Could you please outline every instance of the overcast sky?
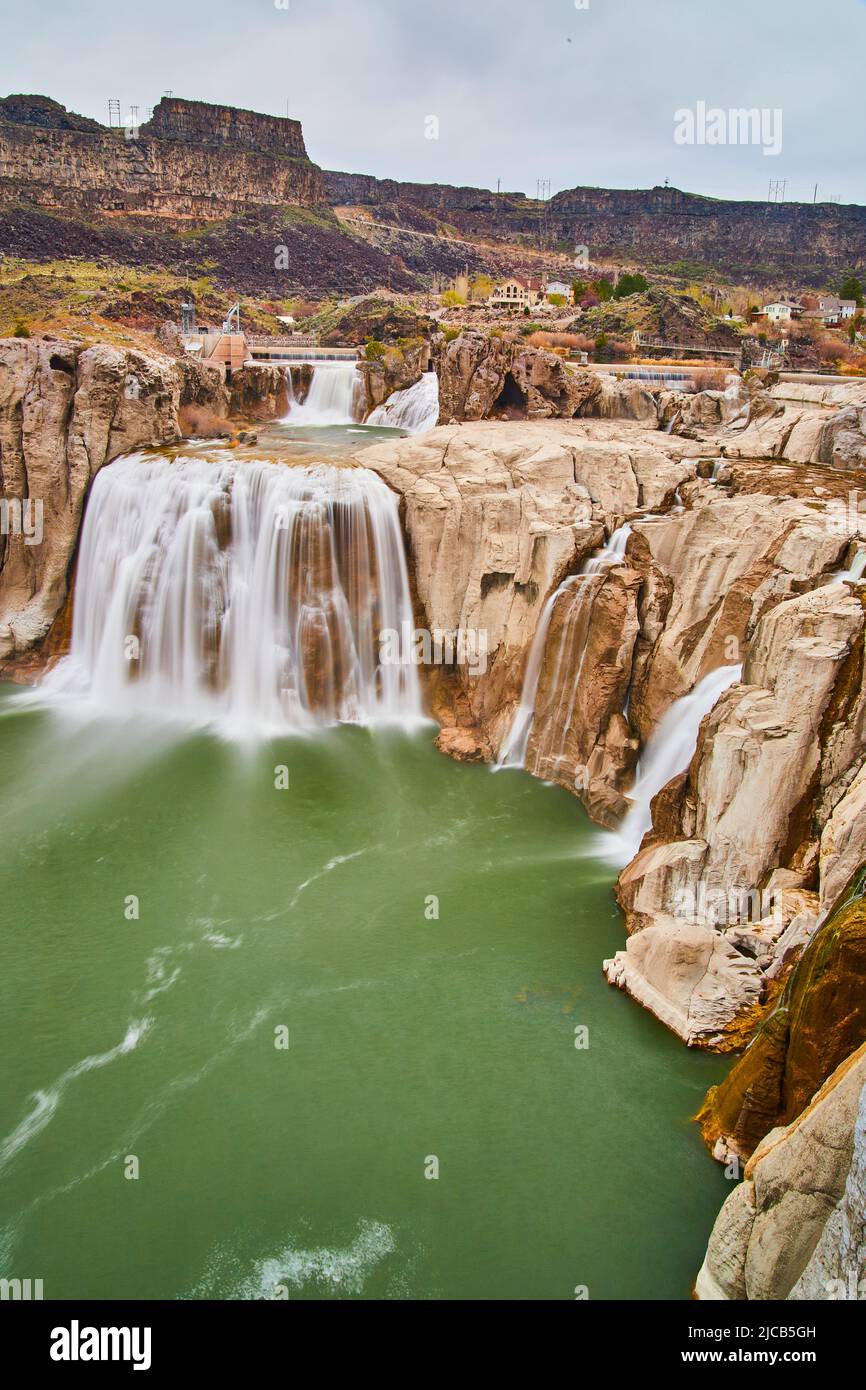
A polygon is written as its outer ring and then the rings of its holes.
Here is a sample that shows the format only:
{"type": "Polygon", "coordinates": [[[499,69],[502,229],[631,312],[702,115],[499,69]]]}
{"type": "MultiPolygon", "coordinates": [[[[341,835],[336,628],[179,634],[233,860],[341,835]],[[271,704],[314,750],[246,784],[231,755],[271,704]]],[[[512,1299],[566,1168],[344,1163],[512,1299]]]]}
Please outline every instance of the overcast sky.
{"type": "Polygon", "coordinates": [[[710,195],[766,199],[770,179],[787,181],[787,199],[831,198],[866,204],[866,2],[857,0],[591,0],[580,10],[574,0],[137,0],[0,0],[0,91],[48,94],[74,110],[106,122],[108,98],[139,106],[143,118],[167,88],[179,95],[285,115],[301,119],[311,159],[328,168],[399,178],[521,190],[535,196],[537,179],[550,179],[552,192],[577,185],[648,188],[667,179],[677,187],[710,195]],[[682,145],[674,142],[674,112],[701,102],[711,107],[782,109],[782,152],[768,157],[759,145],[682,145]],[[439,139],[426,138],[431,115],[438,119],[439,139]]]}

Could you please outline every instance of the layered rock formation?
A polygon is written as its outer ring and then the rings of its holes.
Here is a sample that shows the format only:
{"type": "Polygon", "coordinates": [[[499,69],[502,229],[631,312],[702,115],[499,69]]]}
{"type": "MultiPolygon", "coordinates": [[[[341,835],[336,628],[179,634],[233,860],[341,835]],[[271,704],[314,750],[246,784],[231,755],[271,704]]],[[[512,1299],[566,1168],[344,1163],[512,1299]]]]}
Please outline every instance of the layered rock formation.
{"type": "Polygon", "coordinates": [[[747,1163],[743,1180],[728,1197],[712,1230],[706,1258],[697,1279],[696,1296],[706,1300],[854,1300],[866,1297],[866,1047],[862,1047],[841,1063],[793,1123],[770,1131],[747,1163]]]}
{"type": "Polygon", "coordinates": [[[629,805],[623,794],[636,760],[638,746],[624,713],[632,672],[632,654],[638,627],[638,594],[642,576],[623,564],[580,578],[566,589],[554,606],[546,638],[523,765],[531,774],[560,784],[579,795],[596,822],[613,827],[626,813],[629,805]]]}
{"type": "Polygon", "coordinates": [[[64,605],[86,493],[95,474],[106,462],[142,445],[175,443],[185,434],[229,434],[226,419],[231,407],[246,417],[252,398],[261,405],[261,392],[269,393],[277,411],[284,379],[278,368],[248,368],[234,374],[231,402],[219,371],[190,361],[104,346],[85,348],[80,343],[48,338],[0,340],[0,495],[7,507],[39,507],[42,536],[37,543],[11,524],[0,537],[0,663],[22,657],[45,638],[64,605]]]}
{"type": "MultiPolygon", "coordinates": [[[[442,746],[468,756],[470,737],[487,758],[502,750],[518,706],[532,642],[547,600],[566,575],[575,575],[612,529],[627,517],[672,501],[678,486],[694,476],[695,463],[683,460],[684,442],[629,422],[540,420],[513,425],[495,422],[445,426],[415,438],[377,446],[356,456],[401,494],[421,622],[431,631],[475,633],[484,642],[484,669],[472,672],[470,661],[434,668],[429,677],[433,712],[446,728],[442,746]]],[[[622,565],[600,575],[580,597],[592,599],[592,614],[556,604],[538,688],[539,708],[546,712],[535,722],[528,753],[542,775],[560,781],[584,800],[603,823],[612,824],[625,808],[622,792],[633,766],[636,745],[623,716],[637,625],[639,574],[622,565]]]]}
{"type": "MultiPolygon", "coordinates": [[[[402,496],[424,622],[431,628],[483,630],[488,644],[487,671],[471,678],[459,667],[431,676],[433,709],[446,727],[440,744],[460,756],[504,757],[575,792],[600,824],[613,827],[624,817],[636,757],[667,711],[719,668],[744,665],[742,679],[720,698],[705,722],[693,760],[655,799],[653,829],[617,884],[630,935],[626,948],[606,965],[610,981],[627,989],[691,1044],[731,1049],[749,1037],[826,908],[824,901],[859,841],[839,824],[835,872],[820,838],[858,771],[864,741],[863,606],[835,572],[850,559],[851,539],[839,514],[850,474],[824,486],[825,470],[716,461],[717,482],[709,479],[711,451],[727,451],[738,430],[786,409],[757,385],[690,398],[694,418],[714,419],[699,442],[704,462],[683,457],[693,443],[614,418],[633,413],[635,387],[655,417],[657,402],[636,383],[599,380],[547,354],[504,339],[468,333],[435,346],[443,415],[578,415],[566,422],[453,426],[363,455],[402,496]],[[532,536],[554,519],[561,539],[572,487],[585,499],[577,517],[584,526],[601,523],[607,536],[626,519],[632,523],[627,548],[581,578],[580,571],[601,533],[559,545],[554,563],[541,564],[532,536]],[[706,915],[706,895],[732,901],[735,917],[706,915]],[[526,471],[526,448],[545,443],[526,471]],[[537,493],[548,494],[542,527],[537,493]]],[[[798,402],[801,429],[861,387],[798,402]]]]}
{"type": "Polygon", "coordinates": [[[742,1025],[753,1026],[752,1009],[762,1001],[795,937],[801,946],[817,922],[818,900],[800,890],[813,885],[820,830],[863,752],[854,732],[862,725],[865,701],[862,662],[863,607],[844,584],[830,584],[775,605],[756,627],[740,684],[727,689],[705,721],[693,762],[666,813],[665,833],[652,836],[620,877],[617,893],[632,935],[625,950],[608,963],[608,977],[647,1004],[688,1042],[719,1046],[742,1041],[742,1025]],[[723,915],[721,927],[683,904],[700,903],[702,893],[734,897],[749,907],[746,917],[723,915]],[[760,893],[761,911],[751,908],[760,893]]]}
{"type": "MultiPolygon", "coordinates": [[[[592,413],[591,405],[602,396],[603,384],[598,374],[573,371],[556,355],[501,336],[489,335],[477,330],[466,330],[449,342],[442,336],[434,340],[434,363],[440,382],[440,424],[493,418],[570,418],[592,413]]],[[[657,416],[653,406],[651,412],[653,421],[657,416]]]]}
{"type": "Polygon", "coordinates": [[[484,189],[414,184],[341,173],[326,174],[326,195],[331,203],[367,207],[386,220],[410,220],[416,212],[475,235],[508,240],[537,235],[542,227],[558,242],[589,246],[594,260],[668,266],[678,262],[702,262],[734,277],[765,279],[768,266],[774,266],[779,279],[790,275],[805,283],[820,284],[843,265],[862,268],[866,263],[866,209],[855,205],[737,202],[706,198],[668,187],[634,190],[586,188],[563,190],[544,203],[513,193],[496,194],[484,189]]]}
{"type": "Polygon", "coordinates": [[[300,123],[220,106],[164,97],[154,110],[153,119],[136,130],[110,129],[72,115],[46,98],[18,96],[0,101],[0,202],[31,204],[53,211],[149,214],[176,218],[229,216],[254,205],[319,204],[323,199],[321,171],[307,159],[300,123]]]}
{"type": "MultiPolygon", "coordinates": [[[[719,1086],[710,1089],[699,1117],[704,1135],[717,1158],[725,1161],[731,1154],[747,1159],[772,1128],[793,1122],[835,1069],[866,1039],[866,910],[860,895],[842,903],[813,937],[787,982],[778,1004],[760,1026],[749,1047],[719,1086]]],[[[862,870],[858,870],[854,885],[862,892],[862,870]]],[[[863,823],[859,827],[859,852],[863,854],[863,823]]],[[[844,799],[836,811],[844,816],[844,799]]]]}

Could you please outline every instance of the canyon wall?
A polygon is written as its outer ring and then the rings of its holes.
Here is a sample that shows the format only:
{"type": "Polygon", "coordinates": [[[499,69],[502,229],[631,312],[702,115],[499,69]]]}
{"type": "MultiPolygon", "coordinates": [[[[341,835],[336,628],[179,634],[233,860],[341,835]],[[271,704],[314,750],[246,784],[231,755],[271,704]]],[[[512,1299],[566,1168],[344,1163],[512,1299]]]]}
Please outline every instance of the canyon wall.
{"type": "Polygon", "coordinates": [[[702,1300],[856,1300],[866,1298],[866,1046],[845,1059],[791,1124],[770,1131],[747,1163],[743,1178],[727,1199],[713,1228],[705,1260],[697,1279],[695,1295],[702,1300]]]}
{"type": "Polygon", "coordinates": [[[0,203],[32,205],[55,212],[147,215],[174,218],[218,219],[257,206],[321,204],[324,195],[321,172],[307,157],[299,122],[219,106],[165,97],[154,110],[153,118],[133,132],[108,128],[72,115],[47,98],[16,96],[0,101],[0,203]]]}
{"type": "MultiPolygon", "coordinates": [[[[862,273],[866,265],[866,208],[854,205],[729,202],[658,187],[649,190],[569,189],[543,203],[516,192],[396,181],[321,169],[309,160],[298,121],[172,97],[161,100],[133,138],[70,112],[47,97],[15,94],[0,101],[0,204],[31,210],[30,220],[7,221],[0,230],[17,254],[30,254],[42,244],[36,210],[78,215],[100,214],[212,220],[280,206],[363,208],[406,230],[438,233],[448,227],[488,242],[520,242],[532,246],[586,246],[591,260],[670,267],[768,283],[790,279],[822,286],[837,278],[840,265],[862,273]]],[[[393,270],[398,279],[407,274],[399,256],[419,275],[459,269],[447,236],[396,246],[393,270]]],[[[384,257],[391,247],[367,248],[384,257]]],[[[348,247],[359,239],[345,236],[348,247]]]]}
{"type": "Polygon", "coordinates": [[[425,215],[457,227],[464,234],[504,240],[525,239],[547,245],[587,246],[590,261],[634,263],[658,268],[684,265],[768,284],[787,277],[818,285],[838,276],[839,267],[866,268],[866,208],[858,205],[774,203],[723,200],[704,197],[667,187],[631,190],[578,187],[561,191],[544,203],[512,192],[497,194],[485,189],[381,180],[364,175],[327,172],[324,191],[330,204],[372,208],[386,220],[401,220],[412,226],[413,215],[425,215]]]}

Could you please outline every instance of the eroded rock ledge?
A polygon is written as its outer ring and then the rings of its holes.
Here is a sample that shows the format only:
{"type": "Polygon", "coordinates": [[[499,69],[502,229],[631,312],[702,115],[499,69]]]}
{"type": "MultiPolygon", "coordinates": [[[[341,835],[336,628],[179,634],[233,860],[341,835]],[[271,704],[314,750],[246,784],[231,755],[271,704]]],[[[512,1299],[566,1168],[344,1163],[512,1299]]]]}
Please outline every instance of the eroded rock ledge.
{"type": "Polygon", "coordinates": [[[632,421],[584,419],[456,424],[365,452],[359,457],[402,495],[420,620],[431,629],[484,631],[487,639],[487,669],[476,675],[459,666],[433,671],[430,692],[433,711],[445,727],[439,745],[459,757],[497,759],[514,722],[536,632],[548,623],[522,765],[574,792],[600,824],[615,828],[627,809],[636,758],[668,710],[718,668],[742,666],[741,678],[721,696],[703,724],[691,766],[660,791],[653,808],[653,826],[617,884],[630,939],[606,966],[610,982],[625,988],[691,1045],[734,1050],[750,1037],[833,898],[833,887],[862,844],[840,805],[860,772],[866,723],[863,659],[864,611],[856,589],[838,575],[854,554],[848,495],[858,475],[821,466],[724,459],[728,430],[696,443],[632,421]],[[707,887],[772,902],[772,911],[720,922],[688,908],[707,887]],[[626,519],[632,531],[618,560],[573,583],[594,550],[626,519]]]}
{"type": "Polygon", "coordinates": [[[793,1123],[768,1132],[745,1168],[743,1180],[727,1198],[715,1223],[694,1293],[703,1300],[855,1300],[866,1296],[866,1044],[841,1063],[793,1123]]]}

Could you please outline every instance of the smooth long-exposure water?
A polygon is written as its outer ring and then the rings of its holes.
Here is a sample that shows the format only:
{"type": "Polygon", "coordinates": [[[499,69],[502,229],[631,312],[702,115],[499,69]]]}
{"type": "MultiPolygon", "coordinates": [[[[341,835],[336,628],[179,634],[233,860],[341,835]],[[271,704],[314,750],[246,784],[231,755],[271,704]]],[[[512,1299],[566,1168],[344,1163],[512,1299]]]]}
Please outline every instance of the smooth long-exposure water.
{"type": "Polygon", "coordinates": [[[689,1119],[725,1063],[689,1050],[603,979],[600,962],[622,944],[622,927],[609,890],[613,871],[585,855],[594,833],[574,799],[523,774],[455,764],[432,749],[432,729],[414,735],[343,728],[244,747],[137,719],[100,721],[28,707],[6,686],[0,699],[0,1043],[0,1275],[43,1279],[45,1298],[572,1298],[585,1285],[591,1298],[687,1298],[726,1185],[689,1119]],[[574,1047],[579,1027],[588,1028],[588,1048],[574,1047]]]}

